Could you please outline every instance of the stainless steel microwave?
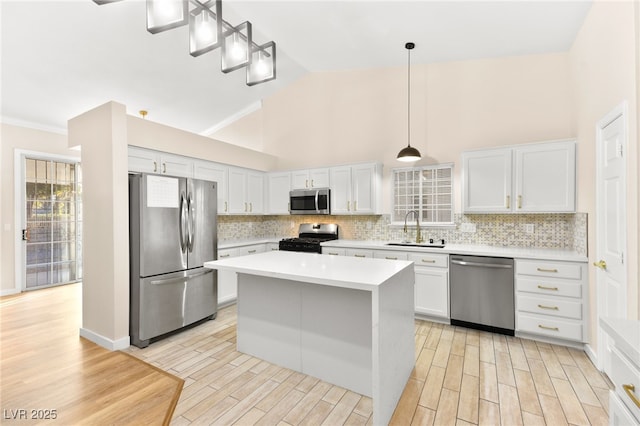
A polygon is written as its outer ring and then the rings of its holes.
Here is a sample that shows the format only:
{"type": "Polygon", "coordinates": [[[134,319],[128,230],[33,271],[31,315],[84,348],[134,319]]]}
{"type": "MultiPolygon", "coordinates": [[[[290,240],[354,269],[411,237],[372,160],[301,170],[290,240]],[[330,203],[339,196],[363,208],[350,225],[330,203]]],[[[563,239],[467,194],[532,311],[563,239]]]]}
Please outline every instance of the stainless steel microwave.
{"type": "Polygon", "coordinates": [[[326,215],[330,214],[330,188],[319,188],[317,189],[299,189],[290,191],[289,196],[289,209],[291,214],[326,215]]]}

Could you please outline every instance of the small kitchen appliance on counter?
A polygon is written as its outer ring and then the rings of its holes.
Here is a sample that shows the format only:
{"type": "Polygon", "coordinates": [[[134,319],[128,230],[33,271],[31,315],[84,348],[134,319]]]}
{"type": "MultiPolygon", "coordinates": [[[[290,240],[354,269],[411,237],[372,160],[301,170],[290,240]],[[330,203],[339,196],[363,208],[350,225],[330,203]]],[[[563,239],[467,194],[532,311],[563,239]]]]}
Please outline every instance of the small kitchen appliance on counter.
{"type": "Polygon", "coordinates": [[[279,250],[286,251],[291,251],[317,253],[321,253],[321,243],[327,241],[338,239],[338,224],[318,224],[306,223],[299,226],[299,236],[295,238],[290,238],[284,239],[279,242],[279,250]]]}
{"type": "Polygon", "coordinates": [[[214,270],[202,267],[204,262],[217,259],[217,182],[150,174],[129,174],[130,256],[130,336],[132,345],[145,348],[154,339],[207,318],[213,319],[217,314],[217,275],[214,270]]]}

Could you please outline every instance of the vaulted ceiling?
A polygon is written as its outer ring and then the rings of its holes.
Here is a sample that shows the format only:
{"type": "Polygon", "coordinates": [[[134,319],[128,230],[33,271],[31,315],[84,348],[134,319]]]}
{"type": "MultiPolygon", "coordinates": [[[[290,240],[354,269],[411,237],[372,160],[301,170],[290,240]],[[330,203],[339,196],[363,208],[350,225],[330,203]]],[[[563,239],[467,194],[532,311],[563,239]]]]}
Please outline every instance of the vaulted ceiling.
{"type": "Polygon", "coordinates": [[[591,5],[587,0],[557,1],[512,1],[350,0],[338,1],[316,0],[223,0],[223,18],[235,25],[247,20],[252,21],[255,41],[259,44],[272,40],[277,43],[277,80],[251,87],[246,86],[244,69],[225,74],[220,71],[220,49],[195,58],[190,56],[188,50],[188,28],[182,27],[153,35],[146,30],[145,1],[127,0],[99,6],[92,0],[1,0],[1,118],[5,123],[29,126],[64,133],[68,119],[111,100],[126,104],[129,113],[135,115],[142,109],[149,111],[148,119],[192,132],[206,134],[231,117],[255,107],[259,102],[307,73],[385,67],[405,66],[407,59],[404,43],[411,40],[417,44],[411,55],[413,64],[568,51],[591,5]]]}

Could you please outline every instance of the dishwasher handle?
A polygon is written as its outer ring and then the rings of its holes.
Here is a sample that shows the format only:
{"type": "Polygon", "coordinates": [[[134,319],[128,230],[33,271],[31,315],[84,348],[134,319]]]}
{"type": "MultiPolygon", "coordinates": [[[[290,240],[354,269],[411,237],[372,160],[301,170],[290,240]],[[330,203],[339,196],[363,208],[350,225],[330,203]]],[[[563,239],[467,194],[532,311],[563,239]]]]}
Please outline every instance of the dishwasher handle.
{"type": "Polygon", "coordinates": [[[489,268],[504,269],[512,269],[513,267],[512,265],[504,264],[493,264],[489,263],[471,262],[454,259],[451,259],[451,263],[464,266],[469,266],[489,268]]]}

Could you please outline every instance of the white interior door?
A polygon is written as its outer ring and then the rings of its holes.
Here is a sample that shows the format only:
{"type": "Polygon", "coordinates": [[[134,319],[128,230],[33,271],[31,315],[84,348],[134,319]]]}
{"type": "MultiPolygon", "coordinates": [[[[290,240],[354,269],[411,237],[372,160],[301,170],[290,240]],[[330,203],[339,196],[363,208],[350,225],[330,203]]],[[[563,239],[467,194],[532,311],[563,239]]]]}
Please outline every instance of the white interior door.
{"type": "Polygon", "coordinates": [[[627,294],[625,258],[626,252],[626,168],[624,156],[627,148],[626,137],[626,109],[623,104],[598,123],[597,131],[597,171],[597,217],[596,260],[593,264],[597,267],[598,333],[598,357],[601,369],[611,377],[611,360],[610,339],[600,326],[599,321],[600,317],[613,317],[626,318],[626,300],[627,294]]]}

